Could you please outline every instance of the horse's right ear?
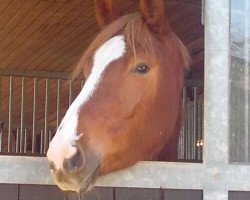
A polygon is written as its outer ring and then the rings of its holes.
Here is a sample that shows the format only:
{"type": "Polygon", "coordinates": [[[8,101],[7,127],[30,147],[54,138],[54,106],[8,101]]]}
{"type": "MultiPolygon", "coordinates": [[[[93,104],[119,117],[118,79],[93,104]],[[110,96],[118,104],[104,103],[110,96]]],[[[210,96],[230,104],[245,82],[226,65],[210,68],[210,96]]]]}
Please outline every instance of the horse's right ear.
{"type": "Polygon", "coordinates": [[[165,18],[164,1],[162,0],[139,0],[139,6],[142,17],[146,23],[154,32],[159,33],[165,32],[169,30],[169,25],[165,18]]]}
{"type": "Polygon", "coordinates": [[[113,21],[119,17],[119,13],[118,10],[113,3],[113,1],[111,0],[94,0],[95,10],[96,18],[98,23],[101,28],[104,28],[105,26],[113,21]]]}

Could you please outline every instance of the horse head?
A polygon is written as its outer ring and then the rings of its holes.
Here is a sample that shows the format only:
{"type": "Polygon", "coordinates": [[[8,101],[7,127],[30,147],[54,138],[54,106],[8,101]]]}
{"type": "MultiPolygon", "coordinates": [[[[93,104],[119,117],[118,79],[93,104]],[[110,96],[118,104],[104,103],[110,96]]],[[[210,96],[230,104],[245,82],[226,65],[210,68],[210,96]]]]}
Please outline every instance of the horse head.
{"type": "Polygon", "coordinates": [[[111,0],[95,0],[95,6],[96,14],[98,22],[101,27],[101,31],[83,55],[75,71],[82,73],[86,80],[85,84],[80,93],[69,108],[49,146],[47,154],[53,176],[57,185],[63,190],[69,190],[79,192],[85,192],[92,187],[97,177],[132,165],[141,160],[147,159],[160,152],[163,148],[172,138],[176,138],[176,130],[178,129],[181,112],[181,95],[184,65],[187,65],[188,56],[185,48],[180,41],[172,31],[165,16],[163,0],[139,0],[139,12],[120,16],[111,0]]]}

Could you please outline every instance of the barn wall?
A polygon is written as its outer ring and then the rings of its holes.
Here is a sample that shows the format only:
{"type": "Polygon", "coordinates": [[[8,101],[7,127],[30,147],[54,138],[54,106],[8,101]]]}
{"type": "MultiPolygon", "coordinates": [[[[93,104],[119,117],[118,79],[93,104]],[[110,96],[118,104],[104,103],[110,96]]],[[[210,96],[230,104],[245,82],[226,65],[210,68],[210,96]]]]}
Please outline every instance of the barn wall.
{"type": "MultiPolygon", "coordinates": [[[[85,200],[178,200],[202,200],[202,191],[194,190],[175,190],[153,189],[149,189],[127,188],[110,188],[96,187],[95,189],[85,195],[80,197],[80,199],[85,200]]],[[[0,184],[0,199],[3,200],[63,200],[79,199],[78,195],[70,194],[66,194],[60,191],[56,186],[34,185],[20,185],[0,184]]]]}
{"type": "MultiPolygon", "coordinates": [[[[97,187],[95,188],[84,196],[80,196],[80,200],[202,200],[202,191],[198,190],[190,190],[150,189],[128,188],[111,188],[97,187]]],[[[56,186],[38,185],[28,185],[6,184],[0,184],[0,200],[70,200],[79,199],[78,195],[72,194],[66,194],[60,191],[56,186]]],[[[229,200],[250,200],[250,192],[230,191],[229,194],[229,200]]]]}

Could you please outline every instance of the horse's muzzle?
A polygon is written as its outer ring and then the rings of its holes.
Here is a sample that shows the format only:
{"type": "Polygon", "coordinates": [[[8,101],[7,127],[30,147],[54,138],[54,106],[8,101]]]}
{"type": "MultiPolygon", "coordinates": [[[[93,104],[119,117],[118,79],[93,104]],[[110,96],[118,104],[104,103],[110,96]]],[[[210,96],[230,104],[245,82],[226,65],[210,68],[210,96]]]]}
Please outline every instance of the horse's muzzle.
{"type": "Polygon", "coordinates": [[[54,162],[50,162],[50,168],[54,178],[55,182],[60,189],[66,191],[71,191],[75,192],[80,193],[86,192],[92,188],[99,174],[100,162],[99,156],[96,155],[93,151],[87,150],[85,148],[84,152],[80,147],[77,147],[77,151],[72,157],[65,159],[63,165],[63,169],[56,169],[53,163],[54,162]]]}

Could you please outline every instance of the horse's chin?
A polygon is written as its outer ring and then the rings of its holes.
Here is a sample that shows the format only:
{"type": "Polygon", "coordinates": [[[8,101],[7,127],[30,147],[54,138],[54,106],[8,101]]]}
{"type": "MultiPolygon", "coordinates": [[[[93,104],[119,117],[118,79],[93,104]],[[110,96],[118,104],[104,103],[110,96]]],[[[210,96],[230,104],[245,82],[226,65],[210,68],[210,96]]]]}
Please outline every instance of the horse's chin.
{"type": "Polygon", "coordinates": [[[85,193],[91,190],[94,186],[97,179],[99,175],[99,170],[100,166],[99,165],[94,168],[93,168],[92,172],[87,175],[82,173],[83,174],[78,174],[80,175],[75,178],[69,178],[71,181],[69,183],[61,182],[56,182],[56,185],[63,191],[69,193],[76,193],[80,194],[85,193]],[[84,178],[78,178],[80,177],[86,177],[84,178]]]}

